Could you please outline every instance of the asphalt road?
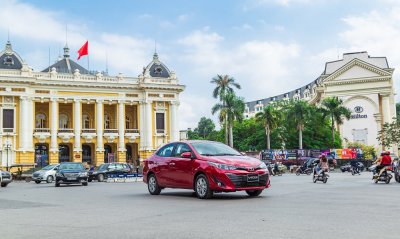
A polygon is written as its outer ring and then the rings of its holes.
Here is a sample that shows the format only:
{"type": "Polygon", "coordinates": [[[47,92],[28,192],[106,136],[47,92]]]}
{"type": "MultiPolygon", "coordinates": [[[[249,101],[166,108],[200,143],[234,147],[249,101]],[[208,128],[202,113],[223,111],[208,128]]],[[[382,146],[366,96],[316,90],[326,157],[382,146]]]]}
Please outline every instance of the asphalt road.
{"type": "Polygon", "coordinates": [[[376,185],[370,179],[371,173],[364,173],[360,176],[333,172],[327,184],[312,183],[311,176],[284,175],[280,177],[272,177],[272,187],[266,190],[257,198],[248,198],[244,192],[217,194],[210,200],[198,200],[191,191],[166,189],[158,196],[149,195],[145,184],[140,182],[132,183],[90,183],[88,187],[74,186],[55,188],[53,184],[40,184],[20,182],[11,183],[8,187],[0,189],[0,238],[135,238],[291,238],[322,238],[326,239],[349,238],[400,238],[398,227],[400,208],[400,185],[393,180],[389,185],[383,184],[376,185]]]}

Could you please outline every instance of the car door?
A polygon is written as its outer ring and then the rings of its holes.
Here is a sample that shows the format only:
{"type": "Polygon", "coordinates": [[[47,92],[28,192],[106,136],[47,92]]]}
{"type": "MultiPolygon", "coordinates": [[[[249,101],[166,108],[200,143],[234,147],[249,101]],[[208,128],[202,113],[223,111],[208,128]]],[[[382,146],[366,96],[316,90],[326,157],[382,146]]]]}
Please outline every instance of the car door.
{"type": "Polygon", "coordinates": [[[181,158],[181,154],[185,152],[189,152],[193,155],[192,149],[185,143],[177,143],[175,147],[171,161],[169,165],[171,175],[171,179],[177,187],[190,189],[193,188],[193,166],[194,160],[190,158],[181,158]]]}
{"type": "Polygon", "coordinates": [[[171,143],[173,144],[168,144],[164,146],[158,151],[157,152],[154,158],[155,170],[157,179],[160,186],[169,187],[175,187],[174,184],[170,170],[170,165],[172,158],[172,153],[174,149],[175,143],[171,143]]]}

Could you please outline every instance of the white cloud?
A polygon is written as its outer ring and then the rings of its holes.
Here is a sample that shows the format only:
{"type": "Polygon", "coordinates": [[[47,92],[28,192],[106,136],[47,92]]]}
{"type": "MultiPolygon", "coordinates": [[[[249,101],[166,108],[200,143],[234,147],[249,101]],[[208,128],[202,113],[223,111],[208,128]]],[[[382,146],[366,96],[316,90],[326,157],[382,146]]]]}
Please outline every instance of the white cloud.
{"type": "Polygon", "coordinates": [[[187,14],[183,14],[178,16],[178,20],[182,22],[186,21],[189,17],[189,15],[187,14]]]}
{"type": "Polygon", "coordinates": [[[243,24],[240,26],[235,26],[234,25],[233,30],[243,31],[244,30],[252,30],[254,29],[251,25],[247,24],[243,24]]]}

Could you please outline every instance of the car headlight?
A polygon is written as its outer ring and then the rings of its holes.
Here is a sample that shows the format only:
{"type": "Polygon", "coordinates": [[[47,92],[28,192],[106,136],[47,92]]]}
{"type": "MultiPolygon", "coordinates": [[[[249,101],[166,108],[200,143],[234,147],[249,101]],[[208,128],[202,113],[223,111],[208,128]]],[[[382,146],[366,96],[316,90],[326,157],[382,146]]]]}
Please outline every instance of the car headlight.
{"type": "Polygon", "coordinates": [[[237,167],[232,165],[220,164],[212,162],[208,162],[210,165],[223,170],[236,170],[237,168],[237,167]]]}
{"type": "Polygon", "coordinates": [[[56,177],[63,177],[63,174],[61,173],[56,173],[56,175],[55,173],[56,177]]]}
{"type": "Polygon", "coordinates": [[[267,167],[265,163],[263,162],[256,168],[263,169],[267,169],[267,167]]]}
{"type": "Polygon", "coordinates": [[[82,177],[87,177],[88,175],[88,173],[87,172],[86,172],[79,173],[79,176],[82,177]]]}

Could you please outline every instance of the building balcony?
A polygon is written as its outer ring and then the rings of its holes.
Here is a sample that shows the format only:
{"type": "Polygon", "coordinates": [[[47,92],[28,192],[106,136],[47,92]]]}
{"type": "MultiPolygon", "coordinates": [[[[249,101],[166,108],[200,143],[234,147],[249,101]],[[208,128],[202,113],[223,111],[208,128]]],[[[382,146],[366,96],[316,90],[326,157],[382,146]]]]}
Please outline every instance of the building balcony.
{"type": "Polygon", "coordinates": [[[118,138],[119,134],[118,136],[118,129],[104,129],[104,136],[106,139],[108,143],[113,143],[116,138],[118,138]]]}
{"type": "Polygon", "coordinates": [[[58,137],[62,139],[63,143],[68,143],[73,136],[74,138],[74,129],[64,128],[62,128],[58,130],[58,137]]]}
{"type": "Polygon", "coordinates": [[[132,143],[133,143],[137,137],[138,138],[140,136],[139,131],[139,129],[126,129],[125,132],[125,136],[131,144],[132,143]]]}
{"type": "Polygon", "coordinates": [[[94,137],[95,138],[97,136],[96,131],[96,129],[82,129],[81,136],[84,138],[86,143],[91,143],[94,137]]]}
{"type": "Polygon", "coordinates": [[[34,132],[33,136],[40,142],[38,143],[45,143],[46,139],[50,137],[51,136],[50,131],[50,129],[48,128],[36,128],[35,130],[34,128],[34,132]]]}

